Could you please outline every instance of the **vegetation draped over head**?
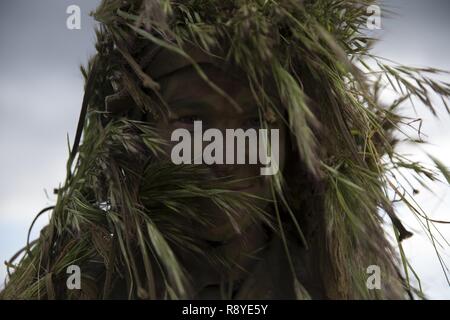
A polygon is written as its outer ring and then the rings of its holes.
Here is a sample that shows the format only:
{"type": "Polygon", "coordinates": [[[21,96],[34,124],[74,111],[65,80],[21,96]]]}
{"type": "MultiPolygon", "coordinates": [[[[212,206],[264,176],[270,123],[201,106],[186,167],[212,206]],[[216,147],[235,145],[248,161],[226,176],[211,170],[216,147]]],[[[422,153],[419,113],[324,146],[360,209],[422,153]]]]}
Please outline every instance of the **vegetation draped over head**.
{"type": "MultiPolygon", "coordinates": [[[[45,209],[38,215],[51,210],[51,219],[37,240],[31,242],[8,263],[9,281],[1,295],[5,298],[79,298],[65,288],[66,267],[72,264],[84,265],[82,298],[108,298],[116,277],[124,279],[128,298],[156,298],[161,290],[164,298],[188,298],[188,275],[172,249],[177,245],[200,254],[195,238],[184,233],[177,221],[187,217],[206,223],[195,204],[200,199],[209,199],[221,207],[231,220],[245,207],[283,237],[299,299],[308,296],[295,273],[286,233],[290,226],[295,226],[298,238],[318,256],[328,298],[387,298],[402,295],[401,291],[423,295],[409,284],[410,273],[415,274],[403,253],[401,241],[411,235],[396,216],[391,197],[393,192],[419,218],[433,243],[437,241],[433,233],[433,221],[426,216],[397,178],[409,169],[423,186],[438,179],[438,173],[397,153],[394,148],[399,138],[417,143],[417,138],[406,135],[401,128],[411,122],[397,112],[400,106],[418,99],[434,113],[433,95],[437,93],[445,104],[450,94],[450,84],[434,81],[431,76],[441,70],[408,67],[390,63],[369,53],[373,40],[364,33],[372,0],[136,0],[103,0],[94,15],[100,26],[97,32],[97,53],[82,71],[87,81],[78,129],[67,166],[67,178],[58,193],[57,205],[45,209]],[[183,48],[189,45],[242,70],[248,79],[262,116],[279,110],[275,105],[280,102],[285,112],[280,114],[291,131],[293,148],[298,154],[300,174],[284,177],[280,174],[272,178],[274,216],[253,207],[248,200],[249,195],[227,191],[223,181],[206,179],[201,169],[187,166],[176,167],[153,160],[161,154],[164,143],[149,124],[141,121],[139,114],[148,113],[156,118],[164,115],[166,105],[159,92],[159,83],[143,67],[153,57],[144,54],[161,48],[190,60],[198,73],[215,90],[225,95],[183,48]],[[380,266],[390,290],[368,290],[366,286],[366,267],[375,264],[380,266]],[[398,245],[405,279],[398,274],[395,255],[383,230],[383,213],[390,217],[398,245]],[[308,216],[320,222],[321,237],[311,236],[299,221],[308,216]],[[388,106],[382,104],[378,96],[387,86],[397,91],[399,98],[388,106]],[[266,79],[271,80],[276,90],[276,100],[267,90],[266,79]],[[116,107],[115,101],[126,97],[132,98],[132,103],[116,107]],[[156,288],[155,276],[163,278],[164,288],[156,288]]],[[[448,179],[449,175],[444,165],[436,161],[437,166],[448,179]]]]}

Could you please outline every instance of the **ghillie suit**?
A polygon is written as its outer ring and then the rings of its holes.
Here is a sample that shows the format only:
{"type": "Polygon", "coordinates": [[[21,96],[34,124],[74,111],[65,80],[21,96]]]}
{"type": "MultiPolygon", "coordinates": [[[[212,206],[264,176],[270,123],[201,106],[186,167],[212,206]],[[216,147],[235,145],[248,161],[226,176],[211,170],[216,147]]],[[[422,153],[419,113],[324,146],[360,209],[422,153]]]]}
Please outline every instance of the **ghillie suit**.
{"type": "MultiPolygon", "coordinates": [[[[449,85],[434,82],[422,74],[437,71],[387,65],[369,53],[371,39],[362,33],[368,18],[367,8],[373,1],[288,0],[148,1],[104,0],[93,16],[99,21],[97,53],[83,72],[86,84],[79,126],[67,167],[67,179],[58,192],[57,204],[40,212],[52,211],[51,219],[37,240],[28,243],[19,262],[11,261],[8,266],[13,269],[1,298],[13,299],[190,298],[190,276],[178,258],[181,250],[208,259],[221,260],[202,251],[196,239],[185,234],[178,221],[187,218],[202,219],[195,202],[204,197],[219,205],[230,218],[243,208],[254,210],[254,219],[262,220],[279,240],[261,271],[256,270],[243,293],[237,298],[281,298],[374,299],[406,298],[416,292],[401,275],[395,252],[385,234],[382,217],[387,214],[391,219],[408,278],[409,268],[401,250],[401,241],[411,235],[396,216],[387,190],[396,190],[403,201],[407,202],[396,182],[395,172],[403,168],[411,169],[421,176],[434,180],[437,176],[417,164],[411,162],[394,152],[395,134],[404,119],[395,112],[401,103],[414,96],[433,109],[428,92],[436,92],[446,99],[450,92],[449,85]],[[206,179],[197,168],[189,166],[173,166],[156,161],[164,143],[143,119],[164,117],[166,105],[159,94],[158,73],[178,58],[194,67],[198,74],[216,91],[227,96],[203,71],[202,66],[193,56],[196,52],[238,70],[246,77],[252,88],[263,118],[277,110],[273,105],[282,104],[282,115],[291,132],[289,158],[283,174],[273,176],[271,182],[273,197],[269,214],[252,207],[245,194],[227,191],[220,180],[206,179]],[[392,106],[383,106],[378,99],[384,74],[403,94],[392,106]],[[80,265],[82,272],[82,290],[66,289],[67,269],[69,265],[80,265]],[[371,290],[366,286],[367,268],[373,264],[381,267],[382,290],[371,290]],[[373,77],[370,61],[375,61],[381,72],[373,77]],[[152,64],[161,51],[163,58],[152,64]]],[[[232,108],[234,97],[228,97],[232,108]]]]}

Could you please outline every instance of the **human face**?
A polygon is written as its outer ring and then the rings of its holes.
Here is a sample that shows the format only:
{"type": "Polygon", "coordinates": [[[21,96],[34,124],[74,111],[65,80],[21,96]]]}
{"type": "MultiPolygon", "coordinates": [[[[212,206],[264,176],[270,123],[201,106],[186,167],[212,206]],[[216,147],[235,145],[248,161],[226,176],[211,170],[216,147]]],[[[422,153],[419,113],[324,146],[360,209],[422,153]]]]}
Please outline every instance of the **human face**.
{"type": "MultiPolygon", "coordinates": [[[[225,129],[260,129],[260,121],[259,110],[248,85],[245,81],[233,77],[214,67],[205,67],[204,70],[210,80],[232,98],[239,105],[239,109],[232,105],[226,97],[215,90],[202,79],[191,66],[161,79],[160,83],[162,96],[168,106],[168,116],[155,124],[160,136],[169,143],[166,151],[170,156],[170,150],[177,142],[170,142],[172,133],[176,129],[182,128],[192,131],[194,126],[194,121],[202,121],[203,130],[210,128],[219,129],[225,138],[225,129]]],[[[261,210],[266,208],[271,198],[271,189],[268,176],[260,176],[261,164],[215,164],[207,166],[209,171],[213,178],[232,178],[240,181],[230,185],[230,189],[239,192],[245,192],[266,200],[252,200],[261,210]]],[[[211,203],[206,203],[201,205],[211,227],[195,226],[195,233],[205,240],[216,241],[224,241],[229,240],[237,234],[229,219],[222,210],[211,203]]],[[[281,171],[284,165],[285,153],[286,130],[281,120],[276,117],[269,124],[268,129],[279,129],[279,167],[281,171]]],[[[236,220],[242,233],[253,222],[249,214],[242,211],[236,220]]],[[[223,150],[224,156],[228,150],[223,150]]]]}

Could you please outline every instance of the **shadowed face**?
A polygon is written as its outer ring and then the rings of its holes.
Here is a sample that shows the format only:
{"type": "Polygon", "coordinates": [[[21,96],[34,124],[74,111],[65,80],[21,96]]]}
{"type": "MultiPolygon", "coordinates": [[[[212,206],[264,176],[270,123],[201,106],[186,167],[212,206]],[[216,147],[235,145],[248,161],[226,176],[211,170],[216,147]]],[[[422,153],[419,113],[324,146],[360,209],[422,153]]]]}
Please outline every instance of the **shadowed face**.
{"type": "MultiPolygon", "coordinates": [[[[171,142],[171,136],[174,130],[182,128],[188,130],[193,137],[194,121],[201,121],[203,132],[210,128],[219,129],[224,138],[223,149],[224,159],[231,150],[226,150],[225,135],[225,129],[255,129],[257,133],[261,127],[259,109],[251,91],[246,82],[228,75],[214,67],[207,66],[203,68],[208,77],[212,81],[232,98],[239,105],[240,110],[233,106],[227,98],[215,90],[199,76],[195,70],[191,67],[184,68],[163,78],[159,82],[161,86],[161,93],[169,108],[167,118],[157,122],[156,126],[162,138],[169,142],[166,155],[170,156],[172,148],[179,142],[171,142]]],[[[240,192],[245,192],[266,199],[271,199],[271,189],[268,175],[263,177],[260,173],[261,164],[248,164],[248,143],[245,144],[246,164],[217,164],[206,165],[212,177],[226,177],[241,181],[231,184],[231,189],[240,192]]],[[[195,231],[201,238],[213,241],[225,241],[234,237],[236,232],[223,210],[211,203],[205,203],[202,207],[206,216],[212,227],[208,228],[196,226],[195,231]]],[[[279,129],[279,166],[282,171],[285,155],[285,140],[286,130],[280,118],[274,117],[269,123],[268,129],[279,129]]],[[[252,223],[248,213],[241,212],[236,220],[242,232],[252,223]]],[[[270,202],[262,200],[253,200],[259,208],[264,209],[270,202]]],[[[209,142],[203,142],[203,149],[209,142]]],[[[235,157],[238,152],[235,148],[235,157]]]]}

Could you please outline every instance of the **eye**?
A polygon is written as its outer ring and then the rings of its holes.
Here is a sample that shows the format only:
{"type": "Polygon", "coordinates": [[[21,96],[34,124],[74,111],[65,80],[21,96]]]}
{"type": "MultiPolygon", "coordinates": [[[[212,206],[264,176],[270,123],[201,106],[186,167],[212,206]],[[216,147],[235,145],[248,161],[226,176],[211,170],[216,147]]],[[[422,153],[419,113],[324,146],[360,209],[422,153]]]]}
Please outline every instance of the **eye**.
{"type": "Polygon", "coordinates": [[[185,124],[193,124],[195,120],[196,121],[200,121],[202,120],[200,116],[196,115],[191,115],[187,116],[182,116],[175,119],[174,118],[174,122],[177,122],[185,124]]]}
{"type": "Polygon", "coordinates": [[[261,126],[261,122],[259,117],[257,116],[250,118],[245,121],[245,126],[248,128],[260,128],[261,126]]]}
{"type": "Polygon", "coordinates": [[[173,127],[178,128],[183,128],[188,130],[191,131],[194,129],[194,122],[197,121],[202,121],[202,117],[201,117],[197,115],[187,115],[185,116],[180,116],[176,118],[175,118],[170,121],[173,127]]]}

